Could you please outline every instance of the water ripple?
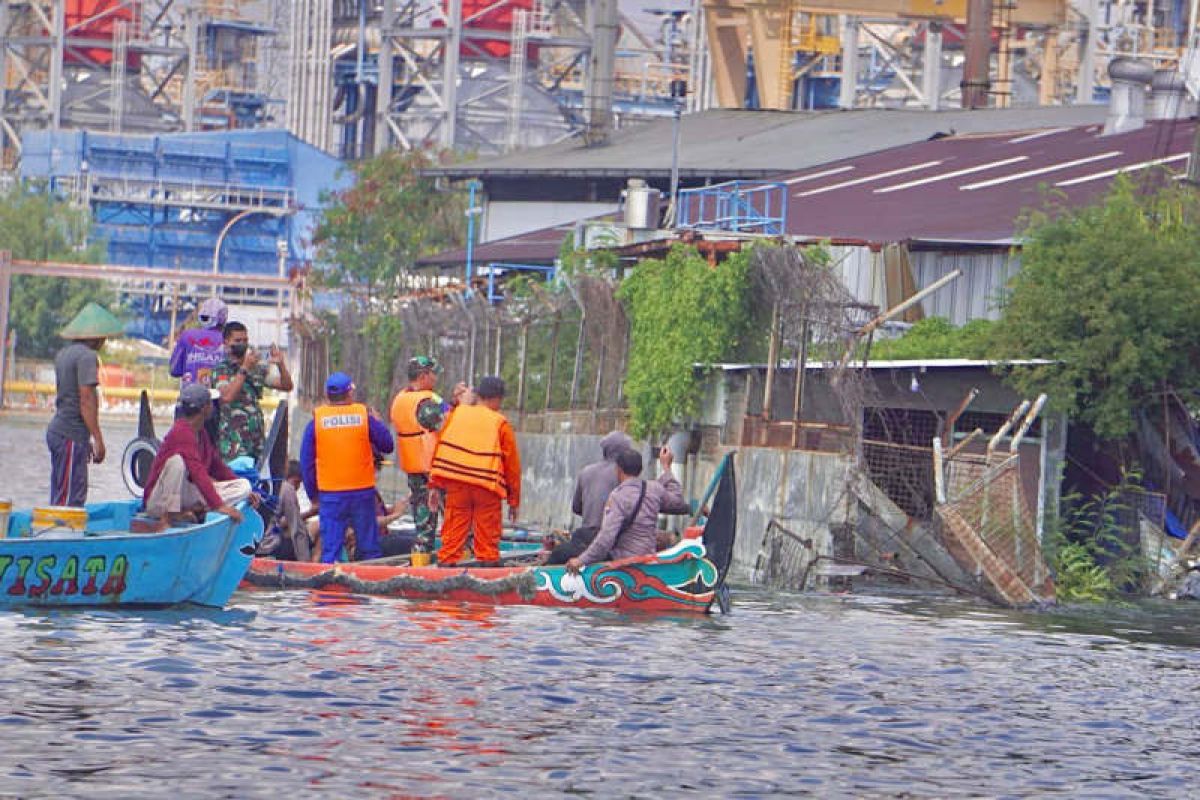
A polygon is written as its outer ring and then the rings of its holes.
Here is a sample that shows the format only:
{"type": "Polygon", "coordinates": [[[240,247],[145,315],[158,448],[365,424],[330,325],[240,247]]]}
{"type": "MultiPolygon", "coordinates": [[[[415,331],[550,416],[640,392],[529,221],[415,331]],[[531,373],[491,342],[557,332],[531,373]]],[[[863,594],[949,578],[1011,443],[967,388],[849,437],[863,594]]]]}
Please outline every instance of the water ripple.
{"type": "Polygon", "coordinates": [[[374,600],[335,603],[306,593],[238,595],[230,612],[19,612],[0,616],[0,647],[17,656],[0,662],[0,698],[5,699],[6,790],[22,796],[60,793],[131,797],[158,794],[166,774],[180,795],[266,797],[284,792],[371,795],[420,794],[479,797],[576,793],[655,796],[678,792],[749,797],[786,793],[825,796],[1051,795],[1112,797],[1189,794],[1187,764],[1198,755],[1187,699],[1195,695],[1198,643],[1170,608],[1121,609],[1111,628],[1102,630],[1091,612],[1034,616],[985,610],[955,601],[770,596],[741,592],[736,615],[718,622],[374,600]]]}

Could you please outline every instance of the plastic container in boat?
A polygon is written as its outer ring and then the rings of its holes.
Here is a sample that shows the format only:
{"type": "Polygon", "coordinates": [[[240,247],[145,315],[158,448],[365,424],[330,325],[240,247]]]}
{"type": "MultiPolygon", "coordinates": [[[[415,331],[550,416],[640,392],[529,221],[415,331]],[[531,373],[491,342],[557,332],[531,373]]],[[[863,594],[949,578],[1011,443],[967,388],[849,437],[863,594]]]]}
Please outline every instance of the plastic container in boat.
{"type": "Polygon", "coordinates": [[[86,509],[78,507],[62,506],[48,506],[32,508],[31,535],[37,537],[47,536],[56,537],[64,535],[83,535],[87,530],[88,514],[86,509]]]}

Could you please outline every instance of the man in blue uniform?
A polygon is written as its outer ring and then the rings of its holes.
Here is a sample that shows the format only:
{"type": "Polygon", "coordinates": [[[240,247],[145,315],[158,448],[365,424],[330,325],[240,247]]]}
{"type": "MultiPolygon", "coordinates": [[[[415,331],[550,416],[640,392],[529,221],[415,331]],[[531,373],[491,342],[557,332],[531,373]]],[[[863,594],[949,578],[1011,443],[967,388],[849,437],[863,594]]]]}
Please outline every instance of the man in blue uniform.
{"type": "Polygon", "coordinates": [[[375,453],[392,453],[393,443],[389,428],[362,404],[354,402],[352,378],[341,372],[334,372],[326,382],[327,403],[314,410],[313,419],[304,430],[299,460],[307,494],[318,503],[321,541],[321,562],[335,562],[342,551],[347,527],[352,526],[356,533],[358,555],[366,560],[382,556],[375,510],[375,453]]]}

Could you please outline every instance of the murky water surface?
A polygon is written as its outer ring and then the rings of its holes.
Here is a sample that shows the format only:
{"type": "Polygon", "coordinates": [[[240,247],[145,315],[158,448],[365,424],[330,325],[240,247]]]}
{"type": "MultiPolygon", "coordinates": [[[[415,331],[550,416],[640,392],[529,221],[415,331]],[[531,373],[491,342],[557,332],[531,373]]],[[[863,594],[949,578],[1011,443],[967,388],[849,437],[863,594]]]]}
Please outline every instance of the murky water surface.
{"type": "MultiPolygon", "coordinates": [[[[439,795],[456,797],[543,796],[566,792],[599,796],[959,796],[1196,797],[1195,765],[1200,749],[1194,702],[1200,688],[1200,635],[1195,606],[1166,604],[1037,615],[1002,612],[969,602],[925,597],[797,596],[735,591],[735,614],[711,619],[637,618],[608,613],[329,597],[312,592],[238,594],[226,611],[0,611],[0,754],[0,796],[235,797],[439,795]]],[[[0,417],[0,475],[6,476],[3,492],[24,503],[41,502],[46,461],[38,427],[0,417]]],[[[102,469],[94,483],[116,493],[102,469]]]]}

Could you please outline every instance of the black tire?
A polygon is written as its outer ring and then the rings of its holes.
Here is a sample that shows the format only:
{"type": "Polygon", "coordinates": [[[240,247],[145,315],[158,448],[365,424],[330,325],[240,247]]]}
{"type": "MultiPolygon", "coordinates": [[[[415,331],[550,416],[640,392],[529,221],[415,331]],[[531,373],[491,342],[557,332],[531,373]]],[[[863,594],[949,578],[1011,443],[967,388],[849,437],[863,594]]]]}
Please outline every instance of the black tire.
{"type": "Polygon", "coordinates": [[[149,477],[151,466],[160,446],[160,442],[156,439],[139,436],[130,441],[124,449],[121,460],[121,472],[123,480],[127,488],[134,497],[143,497],[145,485],[149,477]]]}

